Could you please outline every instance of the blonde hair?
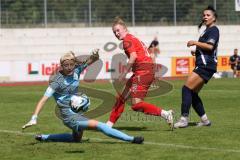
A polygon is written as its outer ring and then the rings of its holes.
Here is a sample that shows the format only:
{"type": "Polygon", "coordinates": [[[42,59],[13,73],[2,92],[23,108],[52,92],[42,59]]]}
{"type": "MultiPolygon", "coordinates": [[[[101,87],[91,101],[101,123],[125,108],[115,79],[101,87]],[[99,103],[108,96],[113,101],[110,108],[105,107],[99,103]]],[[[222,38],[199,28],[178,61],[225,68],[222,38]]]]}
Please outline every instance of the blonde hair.
{"type": "Polygon", "coordinates": [[[66,60],[72,60],[76,61],[76,59],[75,54],[71,51],[70,51],[66,53],[60,58],[60,64],[61,64],[66,60]]]}
{"type": "Polygon", "coordinates": [[[117,18],[116,16],[113,22],[112,27],[117,26],[115,25],[120,25],[124,27],[126,30],[127,28],[127,27],[124,21],[123,22],[123,18],[122,20],[121,18],[117,16],[117,18]]]}

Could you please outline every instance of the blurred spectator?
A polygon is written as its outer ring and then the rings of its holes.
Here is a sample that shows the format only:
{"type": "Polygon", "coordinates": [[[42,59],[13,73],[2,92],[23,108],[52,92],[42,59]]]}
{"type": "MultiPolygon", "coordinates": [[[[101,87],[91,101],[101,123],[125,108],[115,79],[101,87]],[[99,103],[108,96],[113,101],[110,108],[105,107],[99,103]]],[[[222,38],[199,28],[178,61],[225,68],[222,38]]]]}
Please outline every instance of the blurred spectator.
{"type": "Polygon", "coordinates": [[[160,55],[159,43],[157,37],[154,37],[154,39],[151,43],[148,48],[148,50],[153,60],[155,60],[155,58],[156,58],[159,53],[160,55]]]}
{"type": "Polygon", "coordinates": [[[234,53],[231,57],[230,55],[229,64],[231,65],[231,69],[233,70],[234,77],[239,77],[240,69],[240,56],[238,54],[238,49],[234,49],[234,53]]]}
{"type": "MultiPolygon", "coordinates": [[[[159,54],[160,54],[159,44],[157,36],[155,36],[148,48],[148,51],[152,59],[154,64],[155,64],[154,68],[155,76],[156,80],[157,78],[158,77],[156,73],[157,73],[156,66],[156,59],[158,55],[159,54]]],[[[156,83],[155,85],[156,82],[154,81],[151,85],[152,88],[157,87],[156,83]]]]}

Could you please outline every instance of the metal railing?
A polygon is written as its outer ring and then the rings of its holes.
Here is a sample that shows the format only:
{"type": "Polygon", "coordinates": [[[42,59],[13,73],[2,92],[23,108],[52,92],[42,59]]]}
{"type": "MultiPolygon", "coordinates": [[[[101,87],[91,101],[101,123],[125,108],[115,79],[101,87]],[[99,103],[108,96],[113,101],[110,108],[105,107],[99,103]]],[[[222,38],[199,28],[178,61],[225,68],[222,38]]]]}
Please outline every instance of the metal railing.
{"type": "Polygon", "coordinates": [[[81,27],[110,26],[115,16],[121,16],[130,26],[158,26],[175,25],[173,26],[182,25],[195,25],[200,22],[202,10],[211,4],[217,11],[219,16],[218,21],[219,24],[240,24],[240,12],[235,11],[235,0],[187,0],[189,1],[183,0],[29,0],[25,1],[19,0],[0,0],[0,28],[20,28],[43,27],[81,27]]]}

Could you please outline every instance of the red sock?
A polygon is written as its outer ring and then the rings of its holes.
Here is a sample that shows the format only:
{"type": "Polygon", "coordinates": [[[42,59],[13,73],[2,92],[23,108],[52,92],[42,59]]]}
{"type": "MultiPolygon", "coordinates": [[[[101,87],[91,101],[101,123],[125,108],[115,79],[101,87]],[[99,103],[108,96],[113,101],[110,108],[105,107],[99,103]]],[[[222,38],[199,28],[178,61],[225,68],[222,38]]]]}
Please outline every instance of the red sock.
{"type": "Polygon", "coordinates": [[[118,98],[117,99],[115,105],[114,105],[110,115],[109,121],[112,121],[110,122],[115,123],[121,115],[124,110],[125,104],[125,100],[120,97],[118,98]]]}
{"type": "Polygon", "coordinates": [[[152,115],[161,116],[161,113],[162,109],[152,104],[142,101],[143,102],[140,102],[132,106],[132,108],[134,111],[138,111],[143,112],[146,114],[152,115]]]}

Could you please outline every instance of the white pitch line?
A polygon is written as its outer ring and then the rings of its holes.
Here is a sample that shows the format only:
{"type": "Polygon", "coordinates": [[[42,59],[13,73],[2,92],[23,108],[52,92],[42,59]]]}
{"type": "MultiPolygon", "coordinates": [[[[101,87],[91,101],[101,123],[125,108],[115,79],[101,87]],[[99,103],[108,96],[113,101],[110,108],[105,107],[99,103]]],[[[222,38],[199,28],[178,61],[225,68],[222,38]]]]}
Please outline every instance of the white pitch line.
{"type": "Polygon", "coordinates": [[[9,133],[13,134],[26,135],[34,135],[37,133],[29,132],[25,132],[23,131],[24,132],[20,131],[4,130],[0,130],[1,133],[9,133]]]}
{"type": "MultiPolygon", "coordinates": [[[[232,149],[222,149],[218,148],[202,147],[197,147],[185,145],[177,144],[164,143],[160,143],[144,141],[144,145],[152,145],[168,147],[178,148],[187,149],[199,150],[203,150],[210,151],[208,150],[219,152],[225,152],[240,153],[240,150],[232,149]]],[[[32,136],[36,134],[37,133],[29,132],[14,131],[10,130],[0,130],[1,133],[20,134],[18,135],[29,135],[27,136],[31,135],[32,136]]],[[[93,138],[90,138],[90,139],[98,141],[109,141],[114,142],[114,140],[110,139],[93,138]]]]}
{"type": "Polygon", "coordinates": [[[186,149],[202,150],[210,150],[220,152],[229,152],[240,153],[240,150],[230,149],[222,149],[218,148],[202,147],[197,147],[184,145],[178,144],[174,144],[162,143],[148,142],[144,142],[144,144],[155,145],[169,147],[181,148],[186,149]]]}

